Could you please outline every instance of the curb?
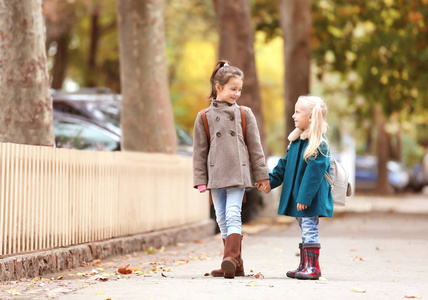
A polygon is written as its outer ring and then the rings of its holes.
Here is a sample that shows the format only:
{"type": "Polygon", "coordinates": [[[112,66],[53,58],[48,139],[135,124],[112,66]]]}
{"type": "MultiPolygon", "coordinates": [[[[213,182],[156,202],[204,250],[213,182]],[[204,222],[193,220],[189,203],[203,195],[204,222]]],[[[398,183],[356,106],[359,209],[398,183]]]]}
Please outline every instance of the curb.
{"type": "Polygon", "coordinates": [[[196,239],[201,239],[214,234],[214,230],[216,225],[213,220],[209,219],[201,222],[176,228],[172,228],[159,231],[124,237],[110,239],[105,241],[95,242],[63,248],[17,255],[0,259],[0,282],[5,281],[18,280],[22,278],[31,278],[70,269],[76,268],[86,262],[90,262],[97,259],[104,259],[111,256],[121,255],[134,252],[141,251],[149,247],[159,248],[163,246],[171,245],[180,242],[192,241],[196,239]]]}

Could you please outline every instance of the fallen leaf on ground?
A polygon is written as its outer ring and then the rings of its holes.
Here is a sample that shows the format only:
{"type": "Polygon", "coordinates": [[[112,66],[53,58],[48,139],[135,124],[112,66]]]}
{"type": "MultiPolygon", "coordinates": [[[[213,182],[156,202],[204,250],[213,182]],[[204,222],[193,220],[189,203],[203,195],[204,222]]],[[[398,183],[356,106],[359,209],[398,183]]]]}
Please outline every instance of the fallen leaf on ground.
{"type": "Polygon", "coordinates": [[[96,295],[104,295],[106,293],[104,292],[100,292],[96,293],[96,295]]]}
{"type": "Polygon", "coordinates": [[[128,274],[132,273],[132,269],[129,268],[129,265],[131,264],[126,264],[128,265],[123,266],[118,269],[118,272],[121,274],[128,274]]]}
{"type": "Polygon", "coordinates": [[[368,259],[360,256],[355,256],[357,257],[352,258],[352,260],[362,261],[366,261],[370,259],[368,259]]]}
{"type": "Polygon", "coordinates": [[[149,247],[146,252],[148,253],[146,254],[155,254],[156,253],[156,249],[153,247],[149,247]]]}
{"type": "Polygon", "coordinates": [[[162,277],[168,277],[162,273],[161,274],[162,277]]]}
{"type": "Polygon", "coordinates": [[[63,275],[61,275],[56,278],[59,280],[63,279],[63,275]]]}
{"type": "Polygon", "coordinates": [[[258,273],[253,276],[256,278],[262,278],[263,280],[264,276],[261,272],[258,273]]]}
{"type": "Polygon", "coordinates": [[[139,270],[141,268],[139,267],[135,267],[137,268],[133,268],[132,271],[135,272],[139,270]]]}
{"type": "Polygon", "coordinates": [[[205,273],[204,276],[209,276],[210,274],[209,273],[205,273]]]}
{"type": "Polygon", "coordinates": [[[358,248],[354,248],[349,251],[351,251],[356,252],[354,251],[358,251],[358,248]]]}
{"type": "Polygon", "coordinates": [[[403,296],[406,298],[423,298],[421,296],[407,295],[403,296]]]}
{"type": "Polygon", "coordinates": [[[185,264],[189,263],[188,262],[188,260],[182,259],[183,260],[178,260],[175,264],[175,266],[179,266],[185,264]]]}
{"type": "Polygon", "coordinates": [[[349,291],[353,292],[364,293],[366,292],[366,289],[358,288],[354,288],[349,291]]]}
{"type": "Polygon", "coordinates": [[[322,277],[321,278],[320,276],[319,281],[328,281],[326,278],[322,277]]]}
{"type": "Polygon", "coordinates": [[[14,290],[9,290],[8,293],[12,295],[20,295],[21,293],[21,292],[14,290]]]}
{"type": "Polygon", "coordinates": [[[250,281],[250,282],[245,285],[247,286],[257,286],[257,282],[255,281],[250,281]]]}

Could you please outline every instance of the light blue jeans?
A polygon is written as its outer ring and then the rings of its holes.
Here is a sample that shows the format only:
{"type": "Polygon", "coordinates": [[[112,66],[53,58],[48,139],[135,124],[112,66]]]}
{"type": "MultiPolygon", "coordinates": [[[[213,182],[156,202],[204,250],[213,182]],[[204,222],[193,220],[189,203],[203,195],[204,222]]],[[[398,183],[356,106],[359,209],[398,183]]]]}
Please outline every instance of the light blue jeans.
{"type": "Polygon", "coordinates": [[[318,229],[319,219],[318,215],[313,217],[296,217],[297,220],[301,229],[302,235],[302,243],[319,243],[319,238],[318,229]]]}
{"type": "Polygon", "coordinates": [[[241,234],[242,232],[241,210],[244,192],[245,190],[242,188],[231,188],[227,189],[211,189],[212,199],[215,211],[216,216],[216,220],[218,225],[223,239],[226,239],[227,236],[234,233],[241,234]]]}

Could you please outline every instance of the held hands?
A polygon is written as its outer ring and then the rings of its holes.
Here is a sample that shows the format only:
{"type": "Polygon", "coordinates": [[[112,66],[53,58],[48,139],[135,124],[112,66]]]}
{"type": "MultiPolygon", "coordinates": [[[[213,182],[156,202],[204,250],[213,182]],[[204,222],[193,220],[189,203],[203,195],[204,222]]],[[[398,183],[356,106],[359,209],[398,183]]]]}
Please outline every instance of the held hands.
{"type": "Polygon", "coordinates": [[[264,180],[262,180],[257,183],[257,185],[256,185],[259,191],[262,191],[267,194],[271,191],[271,188],[270,183],[268,179],[264,180]]]}

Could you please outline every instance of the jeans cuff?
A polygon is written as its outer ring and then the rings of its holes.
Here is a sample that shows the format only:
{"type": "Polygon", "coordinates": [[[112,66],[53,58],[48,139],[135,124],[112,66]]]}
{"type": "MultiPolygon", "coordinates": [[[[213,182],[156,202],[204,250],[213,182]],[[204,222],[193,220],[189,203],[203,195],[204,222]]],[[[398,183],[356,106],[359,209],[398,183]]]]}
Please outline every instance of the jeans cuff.
{"type": "Polygon", "coordinates": [[[303,249],[308,248],[316,248],[320,249],[321,247],[320,243],[305,243],[301,246],[303,246],[303,249]]]}

